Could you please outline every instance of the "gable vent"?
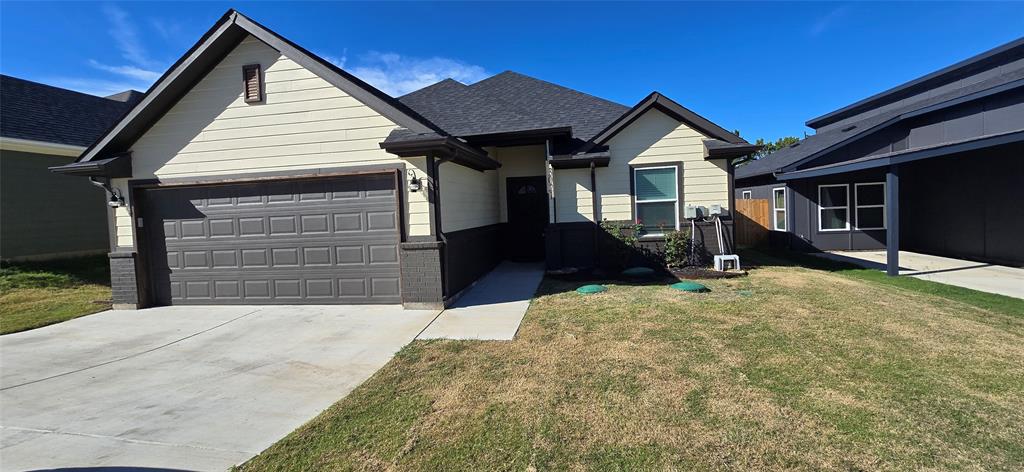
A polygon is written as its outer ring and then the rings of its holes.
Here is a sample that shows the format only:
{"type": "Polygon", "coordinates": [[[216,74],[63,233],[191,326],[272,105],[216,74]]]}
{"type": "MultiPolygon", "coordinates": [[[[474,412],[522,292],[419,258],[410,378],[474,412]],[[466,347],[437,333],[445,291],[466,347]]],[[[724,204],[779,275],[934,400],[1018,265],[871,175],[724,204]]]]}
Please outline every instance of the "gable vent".
{"type": "Polygon", "coordinates": [[[243,93],[245,102],[250,103],[263,101],[263,94],[261,68],[260,64],[252,64],[243,66],[243,93]]]}

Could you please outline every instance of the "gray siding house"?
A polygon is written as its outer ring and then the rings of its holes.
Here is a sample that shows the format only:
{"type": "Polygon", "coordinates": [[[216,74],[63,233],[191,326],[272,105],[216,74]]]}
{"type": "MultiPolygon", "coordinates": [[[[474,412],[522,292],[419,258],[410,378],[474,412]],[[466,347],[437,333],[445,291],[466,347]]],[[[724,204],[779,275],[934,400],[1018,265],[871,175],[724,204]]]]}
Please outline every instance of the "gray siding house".
{"type": "MultiPolygon", "coordinates": [[[[408,307],[445,306],[503,259],[546,261],[550,267],[593,265],[599,221],[645,221],[650,241],[688,225],[682,214],[687,205],[720,206],[725,228],[731,228],[732,160],[758,148],[657,92],[630,107],[514,72],[505,72],[468,86],[448,79],[401,97],[392,97],[231,9],[159,79],[135,107],[86,150],[76,162],[54,168],[54,172],[91,178],[104,185],[116,205],[111,220],[113,249],[110,255],[115,305],[123,308],[165,304],[401,303],[408,307]]],[[[710,222],[699,225],[701,236],[716,225],[710,222]]]]}
{"type": "Polygon", "coordinates": [[[87,181],[49,172],[48,168],[73,162],[81,153],[121,116],[141,94],[128,91],[105,99],[0,74],[0,260],[45,259],[104,253],[110,248],[106,218],[107,210],[104,192],[87,181]]]}
{"type": "Polygon", "coordinates": [[[888,249],[888,273],[896,274],[900,250],[1024,267],[1024,245],[1019,240],[1024,231],[1024,39],[1020,39],[806,122],[817,133],[760,160],[736,169],[736,198],[769,199],[774,243],[805,251],[888,249]]]}

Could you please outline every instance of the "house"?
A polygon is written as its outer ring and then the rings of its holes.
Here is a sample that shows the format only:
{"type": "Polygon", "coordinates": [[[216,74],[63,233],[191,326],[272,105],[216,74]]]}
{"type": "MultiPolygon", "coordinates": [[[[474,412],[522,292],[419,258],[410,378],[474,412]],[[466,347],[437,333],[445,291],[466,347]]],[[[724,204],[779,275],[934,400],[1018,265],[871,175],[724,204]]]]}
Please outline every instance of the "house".
{"type": "Polygon", "coordinates": [[[87,181],[51,173],[47,168],[71,163],[130,107],[141,94],[131,91],[104,98],[63,89],[0,74],[0,260],[47,259],[106,253],[111,248],[106,221],[107,209],[104,192],[87,181]]]}
{"type": "MultiPolygon", "coordinates": [[[[104,184],[118,205],[113,219],[116,245],[110,256],[115,304],[120,307],[172,304],[402,303],[407,307],[439,307],[449,302],[503,259],[548,261],[550,267],[593,264],[597,221],[646,221],[645,238],[654,240],[686,224],[682,214],[686,205],[721,206],[726,217],[731,206],[732,160],[758,148],[656,92],[631,108],[509,71],[468,86],[449,79],[395,99],[232,9],[152,86],[140,103],[71,164],[54,168],[54,172],[90,177],[104,184]]],[[[699,226],[701,237],[716,226],[707,221],[699,226]]]]}
{"type": "Polygon", "coordinates": [[[1024,37],[806,122],[816,133],[791,146],[736,170],[736,198],[769,199],[773,242],[808,251],[887,249],[889,275],[897,275],[899,250],[1024,267],[1024,247],[1019,238],[1024,232],[1024,59],[1024,37]]]}

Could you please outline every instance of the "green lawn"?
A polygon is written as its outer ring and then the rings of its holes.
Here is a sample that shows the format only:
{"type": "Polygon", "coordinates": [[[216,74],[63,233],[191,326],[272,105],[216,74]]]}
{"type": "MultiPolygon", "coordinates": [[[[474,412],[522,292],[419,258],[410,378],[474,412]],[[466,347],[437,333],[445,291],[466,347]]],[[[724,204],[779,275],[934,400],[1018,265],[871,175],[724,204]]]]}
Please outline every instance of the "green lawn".
{"type": "Polygon", "coordinates": [[[0,334],[7,334],[45,326],[110,308],[109,265],[104,255],[45,262],[5,264],[0,268],[0,334]]]}
{"type": "Polygon", "coordinates": [[[1024,465],[1024,304],[965,301],[852,273],[769,265],[773,259],[765,256],[747,278],[709,281],[710,294],[676,293],[660,284],[645,286],[610,284],[606,293],[581,297],[570,290],[581,284],[545,280],[514,342],[437,341],[415,342],[349,396],[240,468],[244,470],[665,470],[689,469],[910,470],[1020,470],[1024,465]]]}

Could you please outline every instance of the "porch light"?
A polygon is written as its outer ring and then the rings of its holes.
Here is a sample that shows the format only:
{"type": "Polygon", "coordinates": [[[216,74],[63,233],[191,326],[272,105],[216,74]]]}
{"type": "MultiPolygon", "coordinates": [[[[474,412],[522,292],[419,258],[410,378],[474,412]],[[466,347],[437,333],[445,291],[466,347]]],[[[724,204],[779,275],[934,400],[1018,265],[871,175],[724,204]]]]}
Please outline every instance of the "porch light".
{"type": "Polygon", "coordinates": [[[410,169],[409,173],[411,177],[409,181],[409,192],[415,192],[419,191],[422,187],[421,179],[418,178],[414,172],[410,169]]]}

